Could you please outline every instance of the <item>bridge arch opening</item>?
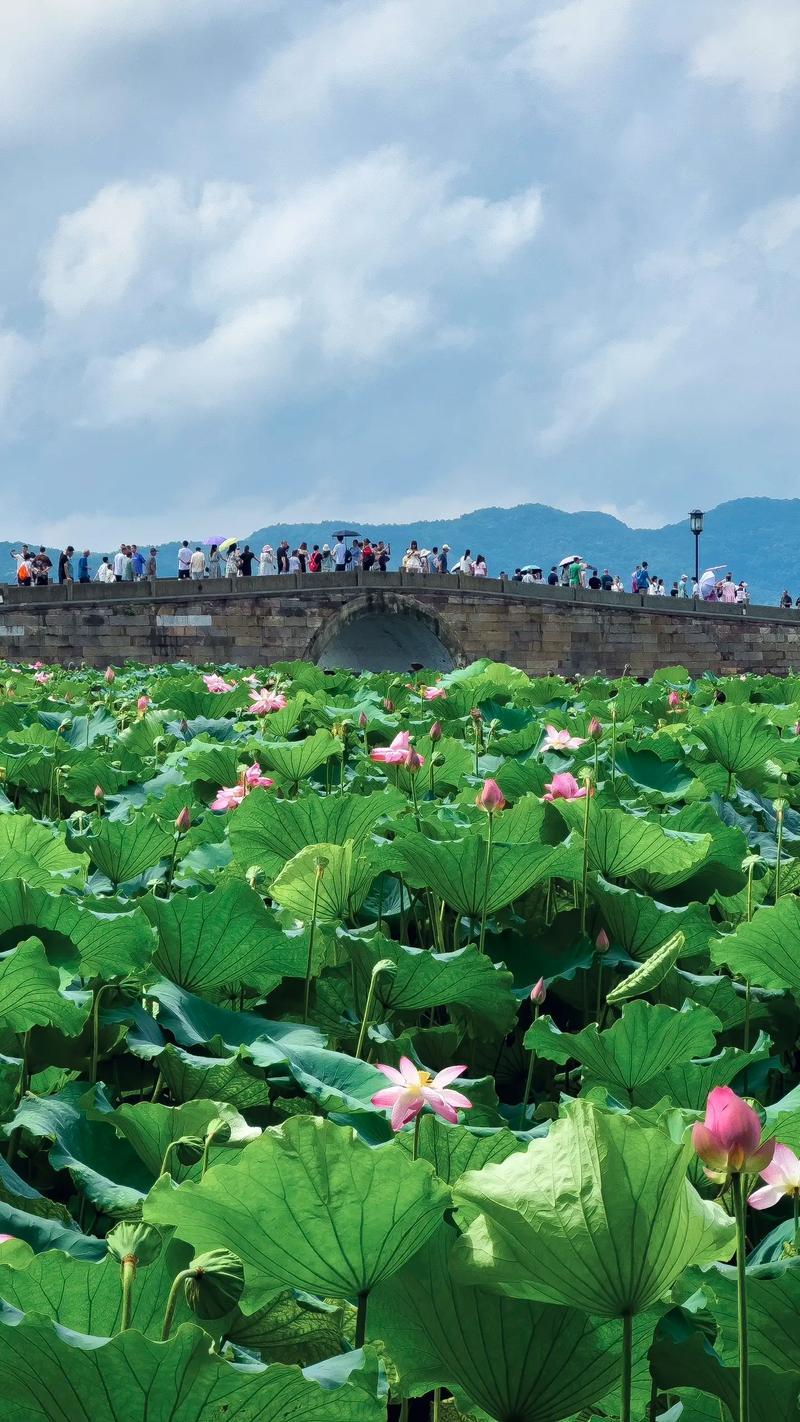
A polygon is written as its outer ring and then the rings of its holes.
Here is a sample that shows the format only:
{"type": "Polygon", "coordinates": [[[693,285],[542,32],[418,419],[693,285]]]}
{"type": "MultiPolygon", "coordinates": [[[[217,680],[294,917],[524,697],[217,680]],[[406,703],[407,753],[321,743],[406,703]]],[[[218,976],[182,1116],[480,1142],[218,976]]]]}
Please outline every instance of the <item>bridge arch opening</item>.
{"type": "Polygon", "coordinates": [[[308,650],[308,657],[324,669],[343,669],[355,671],[404,673],[423,666],[441,673],[452,670],[459,659],[457,648],[438,620],[405,599],[371,598],[346,607],[317,634],[308,650]]]}

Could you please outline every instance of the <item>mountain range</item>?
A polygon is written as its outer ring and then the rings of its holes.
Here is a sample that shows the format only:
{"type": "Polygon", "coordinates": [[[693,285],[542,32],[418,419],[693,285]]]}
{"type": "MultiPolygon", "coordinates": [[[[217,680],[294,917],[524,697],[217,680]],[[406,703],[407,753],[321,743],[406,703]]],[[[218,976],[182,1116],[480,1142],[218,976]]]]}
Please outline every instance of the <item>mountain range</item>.
{"type": "MultiPolygon", "coordinates": [[[[529,503],[510,508],[488,507],[449,519],[391,524],[353,520],[318,523],[266,525],[240,538],[257,551],[267,541],[274,547],[284,537],[293,547],[304,538],[310,546],[330,542],[334,529],[356,529],[391,542],[394,568],[413,537],[423,547],[451,545],[451,564],[469,547],[473,556],[484,553],[492,576],[527,563],[539,563],[546,570],[568,554],[579,553],[593,565],[619,572],[627,589],[635,563],[647,559],[651,572],[665,578],[668,586],[683,572],[694,573],[694,541],[688,519],[651,529],[631,527],[619,519],[602,512],[566,512],[543,504],[529,503]]],[[[800,592],[798,553],[800,546],[800,500],[753,497],[728,501],[707,512],[700,547],[700,568],[724,564],[736,577],[747,580],[754,603],[776,604],[785,587],[795,596],[800,592]]],[[[0,542],[0,576],[12,581],[17,570],[10,551],[21,546],[20,539],[16,543],[0,542]]],[[[178,541],[159,546],[159,571],[166,575],[175,574],[178,541]]],[[[120,530],[127,538],[141,532],[136,528],[120,530]]],[[[75,548],[80,546],[80,528],[75,529],[75,548]]],[[[111,550],[100,550],[91,564],[95,568],[101,553],[111,550]]],[[[49,550],[55,564],[58,551],[49,550]]]]}

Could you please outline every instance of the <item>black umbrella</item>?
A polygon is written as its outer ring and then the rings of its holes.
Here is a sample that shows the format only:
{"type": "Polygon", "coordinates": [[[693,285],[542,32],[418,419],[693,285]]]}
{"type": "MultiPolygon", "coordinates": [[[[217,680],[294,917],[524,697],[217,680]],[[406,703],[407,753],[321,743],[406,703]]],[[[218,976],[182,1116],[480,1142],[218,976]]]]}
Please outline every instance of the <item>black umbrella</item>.
{"type": "Polygon", "coordinates": [[[345,530],[347,529],[333,532],[332,537],[337,538],[346,538],[359,537],[360,535],[359,530],[345,530]]]}

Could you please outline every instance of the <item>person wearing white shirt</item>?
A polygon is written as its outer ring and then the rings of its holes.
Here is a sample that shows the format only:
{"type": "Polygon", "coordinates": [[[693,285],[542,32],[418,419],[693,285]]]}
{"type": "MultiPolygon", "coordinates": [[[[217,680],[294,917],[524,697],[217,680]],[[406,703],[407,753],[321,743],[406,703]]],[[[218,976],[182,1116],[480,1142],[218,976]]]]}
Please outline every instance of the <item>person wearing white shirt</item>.
{"type": "Polygon", "coordinates": [[[112,583],[116,580],[114,570],[110,564],[107,556],[104,556],[94,576],[94,580],[103,583],[112,583]]]}
{"type": "Polygon", "coordinates": [[[113,571],[113,576],[116,581],[122,581],[125,566],[126,558],[123,545],[119,548],[114,556],[113,571]]]}
{"type": "Polygon", "coordinates": [[[197,546],[190,558],[190,575],[192,580],[199,580],[203,578],[205,574],[205,556],[200,546],[197,546]]]}
{"type": "Polygon", "coordinates": [[[183,540],[178,552],[178,578],[187,580],[190,576],[190,570],[192,557],[192,553],[188,544],[188,540],[183,540]]]}
{"type": "Polygon", "coordinates": [[[338,535],[332,551],[334,565],[335,571],[343,571],[346,569],[348,560],[348,551],[343,539],[342,535],[338,535]]]}

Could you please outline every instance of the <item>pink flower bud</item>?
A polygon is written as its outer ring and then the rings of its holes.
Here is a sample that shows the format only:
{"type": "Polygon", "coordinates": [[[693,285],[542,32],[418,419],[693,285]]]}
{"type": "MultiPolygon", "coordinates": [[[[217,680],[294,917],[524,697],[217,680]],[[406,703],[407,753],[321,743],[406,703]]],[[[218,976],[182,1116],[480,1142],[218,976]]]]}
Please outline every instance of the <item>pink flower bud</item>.
{"type": "Polygon", "coordinates": [[[418,772],[424,763],[424,759],[410,746],[402,762],[404,768],[414,773],[418,772]]]}
{"type": "Polygon", "coordinates": [[[494,779],[488,778],[477,796],[475,802],[478,807],[490,814],[502,811],[506,804],[505,799],[499,786],[494,779]]]}
{"type": "Polygon", "coordinates": [[[393,712],[395,708],[393,701],[389,698],[385,698],[383,702],[383,709],[388,713],[393,712]]]}
{"type": "Polygon", "coordinates": [[[441,738],[442,734],[442,727],[440,722],[435,721],[432,725],[429,731],[429,739],[434,743],[438,742],[441,738]]]}
{"type": "Polygon", "coordinates": [[[190,809],[184,806],[180,811],[175,820],[175,828],[180,834],[184,834],[191,828],[192,820],[190,809]]]}
{"type": "Polygon", "coordinates": [[[546,988],[544,978],[540,977],[531,990],[530,997],[531,1002],[536,1006],[542,1006],[546,999],[546,988]]]}
{"type": "Polygon", "coordinates": [[[137,699],[137,710],[144,713],[148,708],[150,704],[150,697],[144,694],[137,699]]]}
{"type": "Polygon", "coordinates": [[[682,700],[680,693],[674,690],[669,693],[667,700],[669,708],[673,710],[681,708],[682,700]]]}
{"type": "Polygon", "coordinates": [[[359,715],[358,723],[361,730],[367,729],[368,721],[366,714],[362,711],[359,715]]]}
{"type": "Polygon", "coordinates": [[[596,952],[603,953],[607,952],[610,947],[610,940],[605,930],[601,928],[597,935],[595,942],[596,952]]]}
{"type": "Polygon", "coordinates": [[[770,1164],[775,1150],[775,1140],[761,1141],[761,1123],[757,1113],[728,1086],[713,1088],[707,1099],[705,1121],[694,1125],[692,1131],[692,1143],[697,1154],[704,1163],[706,1176],[717,1182],[723,1182],[732,1174],[758,1174],[770,1164]]]}
{"type": "Polygon", "coordinates": [[[592,739],[597,741],[601,739],[603,734],[603,728],[601,723],[597,717],[592,717],[588,727],[588,736],[592,739]]]}
{"type": "Polygon", "coordinates": [[[111,666],[108,666],[104,674],[104,679],[106,684],[110,685],[116,680],[116,674],[114,670],[111,666]]]}
{"type": "Polygon", "coordinates": [[[181,732],[184,736],[188,733],[189,729],[189,724],[187,718],[182,718],[179,723],[179,728],[181,732]]]}
{"type": "Polygon", "coordinates": [[[104,799],[104,791],[100,785],[96,785],[94,791],[94,796],[95,800],[100,800],[104,799]]]}
{"type": "Polygon", "coordinates": [[[795,733],[795,735],[800,735],[800,721],[798,721],[795,725],[794,729],[795,733]]]}

